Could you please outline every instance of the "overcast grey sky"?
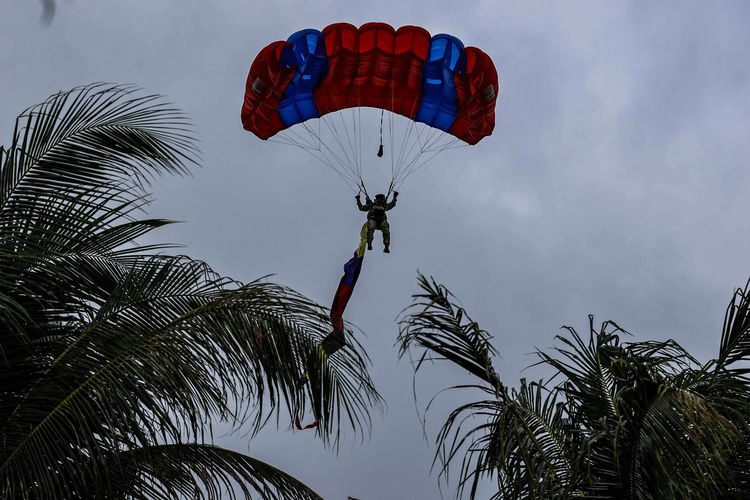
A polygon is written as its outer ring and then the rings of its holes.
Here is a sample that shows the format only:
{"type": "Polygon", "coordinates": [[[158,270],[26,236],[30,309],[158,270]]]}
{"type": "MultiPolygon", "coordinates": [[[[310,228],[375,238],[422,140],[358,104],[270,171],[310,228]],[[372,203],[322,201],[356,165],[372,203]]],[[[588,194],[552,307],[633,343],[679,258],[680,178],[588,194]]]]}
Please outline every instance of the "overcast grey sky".
{"type": "MultiPolygon", "coordinates": [[[[54,92],[94,81],[133,83],[166,96],[192,116],[204,154],[204,166],[189,178],[164,178],[155,183],[151,215],[186,221],[155,234],[162,241],[186,243],[185,254],[208,261],[217,271],[247,281],[272,272],[275,279],[328,306],[363,219],[341,179],[289,147],[261,141],[242,129],[239,115],[248,67],[260,48],[299,29],[344,21],[357,25],[370,21],[421,25],[433,33],[448,32],[490,54],[500,73],[496,132],[475,147],[446,152],[409,179],[390,218],[393,236],[392,253],[370,252],[345,316],[368,334],[363,342],[373,359],[372,375],[389,406],[383,417],[376,416],[371,441],[362,446],[349,436],[338,455],[324,450],[313,434],[269,429],[250,442],[226,435],[219,442],[279,466],[305,481],[327,499],[438,499],[435,475],[429,476],[433,435],[455,401],[450,394],[432,416],[429,442],[424,441],[412,399],[410,365],[396,362],[394,319],[416,290],[416,270],[433,275],[457,294],[479,323],[495,335],[494,344],[502,355],[495,366],[507,383],[538,372],[527,370],[534,347],[549,347],[563,323],[585,330],[589,313],[618,322],[638,339],[676,339],[702,360],[716,354],[724,310],[734,287],[743,285],[749,276],[750,233],[747,229],[748,170],[750,6],[747,2],[454,1],[250,0],[90,0],[60,1],[53,24],[40,27],[41,3],[8,0],[0,17],[0,143],[8,144],[16,114],[54,92]]],[[[437,365],[421,385],[423,403],[435,388],[453,383],[457,372],[437,365]]]]}

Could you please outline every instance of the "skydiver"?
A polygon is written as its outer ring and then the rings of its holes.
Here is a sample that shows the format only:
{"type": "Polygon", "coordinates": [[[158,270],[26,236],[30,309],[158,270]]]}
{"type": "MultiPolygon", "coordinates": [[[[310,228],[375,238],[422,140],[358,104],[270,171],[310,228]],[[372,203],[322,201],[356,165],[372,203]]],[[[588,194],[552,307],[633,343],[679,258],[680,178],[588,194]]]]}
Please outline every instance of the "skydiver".
{"type": "Polygon", "coordinates": [[[390,241],[390,232],[386,212],[395,207],[399,193],[394,190],[392,202],[388,202],[386,196],[382,194],[376,194],[374,202],[366,194],[366,202],[362,204],[360,198],[360,193],[355,196],[359,210],[368,212],[367,217],[367,246],[368,250],[372,250],[372,242],[375,229],[381,230],[383,237],[384,253],[390,253],[389,247],[390,241]]]}

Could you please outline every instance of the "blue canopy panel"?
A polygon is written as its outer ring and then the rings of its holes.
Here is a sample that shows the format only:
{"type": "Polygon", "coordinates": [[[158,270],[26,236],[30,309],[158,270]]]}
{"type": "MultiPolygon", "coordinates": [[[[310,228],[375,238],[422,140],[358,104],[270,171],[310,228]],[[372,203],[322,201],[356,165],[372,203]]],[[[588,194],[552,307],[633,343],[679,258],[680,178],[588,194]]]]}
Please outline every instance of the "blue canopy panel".
{"type": "Polygon", "coordinates": [[[463,70],[465,63],[463,52],[464,46],[458,38],[447,34],[439,34],[432,37],[428,57],[423,69],[423,97],[415,120],[445,131],[449,130],[453,123],[458,112],[457,105],[457,95],[454,80],[454,74],[463,70]]]}
{"type": "Polygon", "coordinates": [[[319,113],[313,99],[313,91],[326,76],[328,69],[328,61],[324,39],[320,31],[313,29],[305,29],[292,34],[287,41],[291,46],[296,63],[297,70],[285,91],[278,110],[284,124],[288,127],[306,120],[319,117],[319,113]]]}

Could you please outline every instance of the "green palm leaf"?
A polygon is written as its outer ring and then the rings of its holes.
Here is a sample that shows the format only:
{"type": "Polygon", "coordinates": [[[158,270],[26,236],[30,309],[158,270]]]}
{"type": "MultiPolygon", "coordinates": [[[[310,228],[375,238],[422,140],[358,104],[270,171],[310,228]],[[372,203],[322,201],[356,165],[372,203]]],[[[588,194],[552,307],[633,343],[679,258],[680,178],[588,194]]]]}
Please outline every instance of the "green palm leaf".
{"type": "Polygon", "coordinates": [[[747,330],[748,291],[738,292],[729,308],[722,341],[721,356],[702,365],[674,340],[623,343],[619,337],[626,332],[610,320],[596,328],[590,315],[588,339],[569,326],[556,339],[558,346],[550,352],[538,351],[539,361],[557,372],[551,381],[528,384],[523,378],[517,390],[493,383],[482,368],[488,364],[480,353],[492,351],[483,345],[490,336],[472,323],[443,286],[420,277],[419,284],[425,292],[414,296],[415,303],[401,322],[401,354],[416,350],[415,376],[425,359],[449,360],[482,380],[485,384],[452,387],[463,392],[475,388],[494,398],[475,401],[453,409],[437,434],[437,450],[433,464],[441,462],[440,476],[448,478],[450,464],[461,461],[457,496],[476,497],[480,480],[496,479],[498,492],[492,498],[536,499],[598,498],[603,499],[648,499],[671,498],[702,499],[741,498],[748,486],[750,399],[745,371],[733,364],[745,359],[743,343],[747,330]]]}
{"type": "Polygon", "coordinates": [[[454,297],[444,286],[440,285],[432,278],[428,279],[419,273],[418,282],[423,292],[412,296],[413,304],[402,312],[399,337],[400,347],[399,356],[403,357],[412,345],[416,345],[424,349],[414,370],[418,370],[424,361],[435,359],[443,359],[453,362],[492,386],[497,390],[501,390],[502,385],[491,363],[490,356],[497,353],[489,341],[491,337],[473,321],[462,307],[451,301],[454,297]]]}
{"type": "MultiPolygon", "coordinates": [[[[122,486],[121,495],[136,499],[204,498],[211,500],[246,498],[317,500],[322,498],[305,485],[291,476],[268,464],[243,454],[213,446],[192,443],[140,447],[118,455],[111,465],[108,481],[122,486]]],[[[106,499],[113,492],[109,484],[100,484],[100,491],[93,494],[106,499]]],[[[97,479],[92,470],[91,483],[96,483],[97,479]]]]}
{"type": "Polygon", "coordinates": [[[743,289],[737,289],[732,300],[728,306],[725,315],[724,324],[716,367],[716,371],[728,368],[738,375],[744,377],[750,372],[748,364],[750,360],[750,281],[743,289]]]}
{"type": "Polygon", "coordinates": [[[139,97],[133,88],[98,84],[62,92],[20,116],[9,148],[0,150],[0,393],[0,496],[11,498],[171,497],[181,495],[219,497],[232,480],[243,493],[253,490],[265,498],[316,498],[308,488],[262,462],[210,446],[212,418],[219,418],[239,426],[247,422],[254,434],[275,415],[277,422],[291,422],[307,405],[321,409],[319,430],[326,444],[338,444],[343,427],[363,435],[369,431],[371,408],[383,403],[367,372],[368,356],[356,341],[320,366],[328,381],[316,391],[301,391],[296,385],[308,353],[331,329],[325,310],[290,289],[261,280],[245,284],[215,274],[207,264],[182,256],[152,255],[166,245],[138,245],[134,240],[170,221],[137,218],[149,198],[144,188],[153,177],[165,173],[185,173],[197,154],[184,116],[154,96],[139,97]]]}

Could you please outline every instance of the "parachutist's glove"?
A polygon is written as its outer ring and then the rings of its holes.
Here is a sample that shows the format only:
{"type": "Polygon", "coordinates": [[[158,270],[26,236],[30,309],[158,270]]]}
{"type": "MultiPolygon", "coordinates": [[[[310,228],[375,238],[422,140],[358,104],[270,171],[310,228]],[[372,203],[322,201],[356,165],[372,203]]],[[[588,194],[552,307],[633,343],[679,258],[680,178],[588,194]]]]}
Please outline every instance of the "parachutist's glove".
{"type": "Polygon", "coordinates": [[[394,194],[394,198],[398,197],[399,193],[400,192],[394,191],[393,194],[394,194]]]}
{"type": "Polygon", "coordinates": [[[360,201],[360,196],[358,193],[355,197],[356,200],[359,201],[360,201]]]}

